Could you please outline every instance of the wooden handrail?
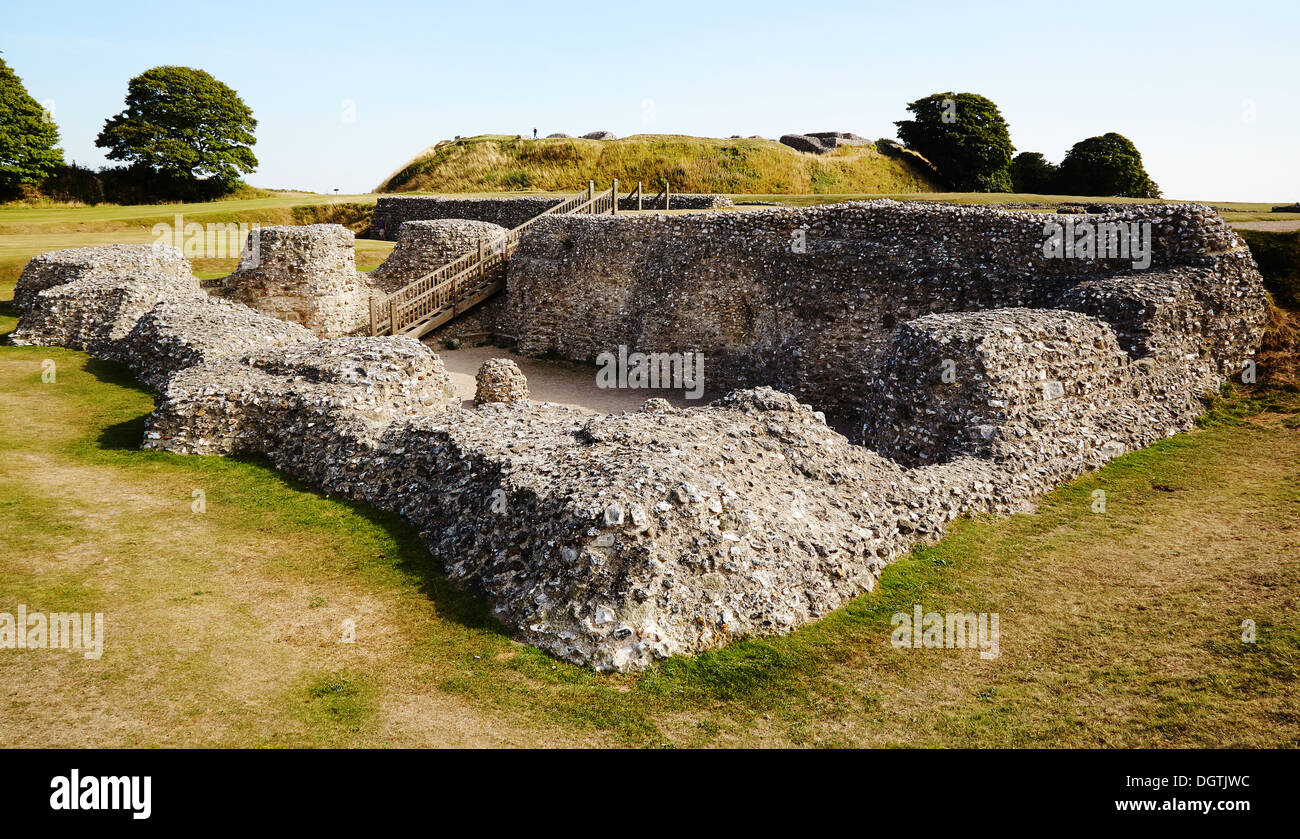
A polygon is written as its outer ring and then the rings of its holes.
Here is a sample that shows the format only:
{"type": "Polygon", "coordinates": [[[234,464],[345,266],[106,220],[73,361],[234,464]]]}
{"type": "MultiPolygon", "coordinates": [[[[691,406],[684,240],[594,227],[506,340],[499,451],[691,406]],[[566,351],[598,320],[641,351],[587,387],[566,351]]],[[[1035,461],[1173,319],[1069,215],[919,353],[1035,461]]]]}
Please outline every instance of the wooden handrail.
{"type": "Polygon", "coordinates": [[[652,203],[657,205],[662,198],[663,202],[663,209],[666,210],[670,209],[669,203],[670,201],[670,187],[668,181],[665,180],[663,189],[652,199],[652,203]]]}
{"type": "MultiPolygon", "coordinates": [[[[449,307],[454,309],[466,291],[473,293],[475,288],[486,287],[489,273],[504,265],[517,248],[524,231],[547,215],[617,212],[619,198],[616,179],[610,189],[596,195],[593,182],[589,182],[587,191],[571,196],[489,241],[479,240],[477,251],[471,251],[444,265],[419,277],[387,295],[372,296],[370,300],[369,326],[372,335],[396,334],[449,307]]],[[[636,191],[640,205],[640,183],[636,191]]]]}

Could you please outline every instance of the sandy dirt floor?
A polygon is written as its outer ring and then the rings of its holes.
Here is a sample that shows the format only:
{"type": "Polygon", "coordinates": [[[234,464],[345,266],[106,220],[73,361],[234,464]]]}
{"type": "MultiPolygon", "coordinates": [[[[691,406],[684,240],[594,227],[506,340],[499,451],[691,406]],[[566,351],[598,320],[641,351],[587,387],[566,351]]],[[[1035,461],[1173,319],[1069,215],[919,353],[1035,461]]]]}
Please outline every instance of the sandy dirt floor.
{"type": "MultiPolygon", "coordinates": [[[[531,401],[556,403],[575,407],[591,413],[615,414],[626,411],[637,411],[646,400],[654,397],[663,398],[678,407],[701,407],[721,395],[707,390],[699,399],[686,399],[683,390],[649,389],[603,389],[596,386],[596,366],[564,361],[523,357],[497,347],[481,346],[450,350],[434,348],[444,362],[453,379],[458,394],[470,406],[475,392],[475,376],[480,366],[490,358],[507,358],[516,362],[528,381],[531,401]]],[[[704,373],[707,380],[707,361],[704,373]]]]}

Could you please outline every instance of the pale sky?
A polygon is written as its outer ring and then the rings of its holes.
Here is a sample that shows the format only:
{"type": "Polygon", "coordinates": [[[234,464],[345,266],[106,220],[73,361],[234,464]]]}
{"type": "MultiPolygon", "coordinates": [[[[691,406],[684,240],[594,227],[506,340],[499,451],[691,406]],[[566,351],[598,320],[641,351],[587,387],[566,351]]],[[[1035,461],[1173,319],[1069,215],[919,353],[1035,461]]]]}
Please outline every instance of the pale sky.
{"type": "Polygon", "coordinates": [[[0,27],[0,50],[37,100],[52,105],[67,157],[91,166],[106,162],[93,142],[105,119],[122,109],[128,79],[155,65],[178,64],[202,68],[235,89],[255,112],[260,166],[247,180],[258,187],[367,192],[422,148],[455,135],[611,131],[617,134],[668,133],[718,137],[837,130],[890,138],[909,101],[941,91],[976,92],[998,103],[1018,151],[1039,151],[1055,162],[1079,139],[1116,130],[1134,140],[1151,175],[1169,198],[1276,202],[1300,200],[1300,1],[1184,2],[989,3],[937,2],[661,2],[547,3],[329,2],[89,2],[6,3],[0,27]]]}

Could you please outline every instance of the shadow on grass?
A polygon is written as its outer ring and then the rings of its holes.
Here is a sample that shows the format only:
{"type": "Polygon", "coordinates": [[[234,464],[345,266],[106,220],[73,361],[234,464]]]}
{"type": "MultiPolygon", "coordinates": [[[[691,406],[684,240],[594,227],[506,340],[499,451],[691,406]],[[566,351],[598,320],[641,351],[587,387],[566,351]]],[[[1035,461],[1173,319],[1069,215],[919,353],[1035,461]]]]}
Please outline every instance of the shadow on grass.
{"type": "MultiPolygon", "coordinates": [[[[492,614],[485,601],[457,587],[442,572],[439,564],[421,540],[415,527],[402,517],[361,502],[335,496],[328,496],[330,502],[372,525],[390,538],[398,551],[394,567],[417,581],[419,591],[432,602],[439,617],[467,628],[509,637],[511,633],[492,614]]],[[[144,436],[148,413],[104,427],[96,439],[98,450],[116,452],[139,452],[144,436]]],[[[282,488],[291,492],[310,494],[319,498],[327,497],[317,488],[280,470],[262,455],[223,456],[222,460],[262,470],[282,488]]],[[[103,383],[130,389],[152,396],[154,392],[141,385],[128,368],[121,364],[90,358],[84,366],[85,371],[103,383]]]]}
{"type": "MultiPolygon", "coordinates": [[[[0,317],[7,317],[18,318],[19,314],[12,300],[4,300],[0,302],[0,317]]],[[[11,335],[13,330],[12,329],[5,331],[0,331],[0,345],[9,345],[9,335],[11,335]]]]}

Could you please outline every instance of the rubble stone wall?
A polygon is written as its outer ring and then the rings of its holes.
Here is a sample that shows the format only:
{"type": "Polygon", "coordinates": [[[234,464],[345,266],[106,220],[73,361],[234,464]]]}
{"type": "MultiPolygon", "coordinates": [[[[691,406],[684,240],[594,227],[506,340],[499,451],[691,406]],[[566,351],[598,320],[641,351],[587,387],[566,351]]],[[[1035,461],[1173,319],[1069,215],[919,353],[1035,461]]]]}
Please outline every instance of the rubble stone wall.
{"type": "Polygon", "coordinates": [[[356,270],[353,233],[341,225],[319,224],[300,226],[275,226],[256,228],[251,231],[237,270],[228,276],[204,284],[212,293],[253,307],[278,319],[300,324],[320,337],[334,337],[357,333],[368,320],[371,290],[365,276],[356,270]]]}
{"type": "Polygon", "coordinates": [[[1187,376],[1209,386],[1213,375],[1237,369],[1258,343],[1264,322],[1264,294],[1255,265],[1238,237],[1207,207],[1144,204],[1123,213],[1085,217],[1092,222],[1150,225],[1151,265],[1135,271],[1132,258],[1050,258],[1043,254],[1044,224],[1059,217],[980,208],[881,201],[811,208],[669,216],[605,217],[566,216],[543,220],[526,235],[509,266],[506,310],[498,331],[517,336],[519,352],[589,361],[622,345],[639,352],[704,352],[707,387],[720,390],[769,384],[823,410],[845,429],[856,429],[867,423],[881,398],[880,372],[897,352],[896,334],[908,321],[935,313],[1017,308],[1074,310],[1107,321],[1125,350],[1137,358],[1160,349],[1164,361],[1195,353],[1198,368],[1187,376]]]}
{"type": "Polygon", "coordinates": [[[127,278],[143,274],[166,276],[193,283],[191,266],[178,249],[170,246],[136,245],[111,245],[55,251],[37,255],[28,262],[15,284],[13,302],[20,315],[30,309],[37,295],[44,289],[87,278],[127,278]]]}
{"type": "Polygon", "coordinates": [[[947,461],[965,455],[1030,469],[1049,469],[1063,475],[1100,465],[1110,458],[1189,427],[1202,409],[1197,398],[1204,390],[1198,370],[1132,359],[1121,347],[1112,327],[1102,320],[1075,312],[1015,308],[927,315],[904,323],[895,335],[891,351],[871,390],[878,400],[875,410],[864,416],[862,435],[872,449],[910,466],[947,461]]]}
{"type": "Polygon", "coordinates": [[[370,286],[386,293],[391,293],[427,273],[466,254],[477,251],[480,242],[494,242],[507,230],[499,225],[486,222],[463,219],[424,220],[402,223],[397,243],[389,257],[369,275],[370,286]]]}

